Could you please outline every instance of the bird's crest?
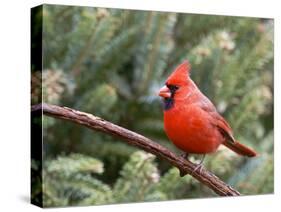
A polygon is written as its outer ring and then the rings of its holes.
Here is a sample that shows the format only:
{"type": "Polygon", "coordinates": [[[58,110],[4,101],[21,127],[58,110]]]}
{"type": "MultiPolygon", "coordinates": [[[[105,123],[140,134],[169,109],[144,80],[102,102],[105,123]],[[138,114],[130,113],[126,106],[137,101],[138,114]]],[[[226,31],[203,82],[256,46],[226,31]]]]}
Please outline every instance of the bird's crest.
{"type": "Polygon", "coordinates": [[[177,67],[173,72],[168,78],[166,82],[167,84],[171,84],[180,85],[187,83],[188,78],[191,67],[190,63],[186,60],[178,66],[177,67]]]}

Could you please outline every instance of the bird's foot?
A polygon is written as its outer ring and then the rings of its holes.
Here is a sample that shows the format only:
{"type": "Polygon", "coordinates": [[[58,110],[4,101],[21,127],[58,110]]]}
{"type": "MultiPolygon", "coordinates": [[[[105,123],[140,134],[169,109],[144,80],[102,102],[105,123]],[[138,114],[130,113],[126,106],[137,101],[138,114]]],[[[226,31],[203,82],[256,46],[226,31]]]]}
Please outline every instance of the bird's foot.
{"type": "Polygon", "coordinates": [[[201,176],[203,168],[203,164],[199,163],[201,164],[197,164],[197,165],[191,173],[192,176],[198,169],[198,172],[201,176]]]}
{"type": "Polygon", "coordinates": [[[199,170],[199,174],[201,175],[203,168],[203,162],[205,158],[205,156],[204,154],[200,162],[199,161],[199,165],[198,163],[192,172],[191,171],[191,176],[193,174],[198,170],[199,170]]]}
{"type": "MultiPolygon", "coordinates": [[[[204,154],[201,160],[197,165],[196,163],[196,166],[192,172],[191,171],[191,175],[192,175],[197,171],[199,170],[199,174],[201,175],[203,168],[203,162],[205,158],[205,156],[204,154]]],[[[190,161],[189,160],[188,158],[189,154],[185,152],[180,155],[180,156],[186,160],[190,161]]],[[[186,175],[187,173],[181,170],[180,171],[180,176],[182,177],[186,175]]]]}
{"type": "Polygon", "coordinates": [[[189,153],[184,152],[184,154],[183,152],[180,156],[186,160],[188,160],[189,153]]]}

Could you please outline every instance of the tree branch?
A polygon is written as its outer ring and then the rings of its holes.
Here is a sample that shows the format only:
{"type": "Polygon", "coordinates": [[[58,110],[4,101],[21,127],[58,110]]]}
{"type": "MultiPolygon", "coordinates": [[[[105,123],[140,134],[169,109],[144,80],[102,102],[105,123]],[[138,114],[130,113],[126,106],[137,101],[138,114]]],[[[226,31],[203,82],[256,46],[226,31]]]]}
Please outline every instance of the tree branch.
{"type": "Polygon", "coordinates": [[[162,146],[148,138],[107,121],[93,115],[75,110],[70,108],[47,104],[43,102],[43,104],[34,105],[31,109],[32,112],[38,112],[43,111],[43,114],[64,120],[68,120],[77,124],[85,126],[93,130],[99,131],[121,138],[129,144],[137,147],[155,155],[167,161],[179,169],[181,173],[189,174],[203,184],[207,186],[220,196],[239,196],[240,193],[221,180],[216,176],[204,168],[200,172],[199,170],[193,171],[197,166],[191,162],[186,160],[182,157],[178,156],[166,148],[162,146]]]}

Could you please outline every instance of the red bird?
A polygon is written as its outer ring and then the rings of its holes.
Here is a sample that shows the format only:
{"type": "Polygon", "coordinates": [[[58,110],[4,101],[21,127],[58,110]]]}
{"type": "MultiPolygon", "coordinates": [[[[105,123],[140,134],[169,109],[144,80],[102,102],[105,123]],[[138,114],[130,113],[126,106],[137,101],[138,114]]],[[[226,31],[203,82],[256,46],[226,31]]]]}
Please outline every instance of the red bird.
{"type": "Polygon", "coordinates": [[[184,61],[181,65],[179,65],[166,81],[165,86],[160,89],[159,94],[164,100],[164,128],[166,133],[169,138],[179,149],[183,150],[186,154],[185,158],[187,159],[188,153],[197,154],[204,154],[203,158],[199,164],[201,167],[205,154],[206,154],[215,152],[222,143],[224,145],[240,155],[251,157],[256,156],[256,152],[235,140],[230,126],[221,115],[217,112],[215,107],[209,99],[202,93],[191,79],[189,75],[191,67],[188,61],[184,61]]]}

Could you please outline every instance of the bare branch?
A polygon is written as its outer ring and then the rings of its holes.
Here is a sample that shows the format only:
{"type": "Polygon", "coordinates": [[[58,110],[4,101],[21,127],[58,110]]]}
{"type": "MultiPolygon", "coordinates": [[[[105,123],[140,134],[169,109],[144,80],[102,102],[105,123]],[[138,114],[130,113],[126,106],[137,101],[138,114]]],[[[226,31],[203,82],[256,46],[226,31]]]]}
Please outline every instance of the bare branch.
{"type": "Polygon", "coordinates": [[[189,174],[203,184],[207,186],[220,196],[239,196],[240,193],[221,180],[216,176],[204,168],[200,169],[202,170],[193,171],[197,166],[191,162],[186,160],[182,157],[177,155],[166,148],[153,141],[152,140],[141,135],[102,119],[93,115],[75,110],[70,108],[47,104],[43,103],[44,104],[34,105],[31,110],[33,112],[43,110],[43,114],[64,120],[68,120],[77,124],[85,126],[93,130],[97,130],[116,137],[120,138],[130,144],[155,155],[167,161],[179,169],[181,173],[189,174]]]}

